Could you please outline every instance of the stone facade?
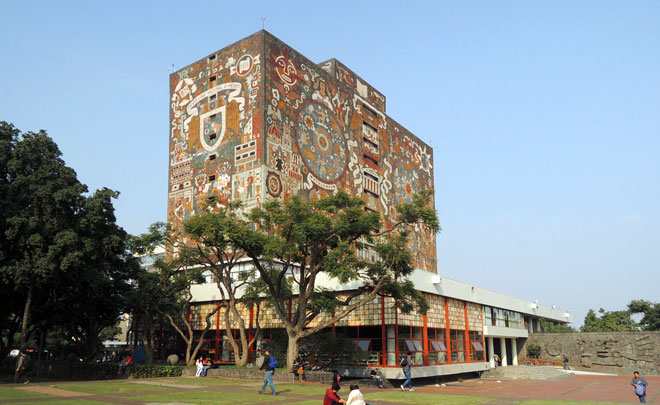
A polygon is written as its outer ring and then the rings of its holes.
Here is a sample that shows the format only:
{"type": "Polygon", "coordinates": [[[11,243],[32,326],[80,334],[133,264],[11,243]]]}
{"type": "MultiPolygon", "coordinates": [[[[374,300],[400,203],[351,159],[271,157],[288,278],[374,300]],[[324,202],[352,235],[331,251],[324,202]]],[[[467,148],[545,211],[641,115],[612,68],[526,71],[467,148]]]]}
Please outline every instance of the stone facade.
{"type": "MultiPolygon", "coordinates": [[[[265,31],[260,31],[170,75],[170,152],[168,206],[168,223],[178,230],[187,218],[206,209],[210,201],[213,210],[223,206],[230,200],[241,200],[247,209],[260,206],[268,199],[286,199],[294,194],[317,200],[343,189],[363,199],[367,208],[380,213],[386,225],[391,226],[396,217],[396,205],[411,201],[417,192],[433,189],[432,149],[385,113],[385,97],[335,59],[318,65],[265,31]]],[[[416,268],[436,273],[436,253],[435,234],[419,224],[410,235],[408,247],[416,268]]],[[[371,258],[375,253],[367,248],[357,253],[371,258]]]]}
{"type": "Polygon", "coordinates": [[[633,371],[638,370],[643,374],[650,375],[660,375],[660,332],[611,332],[605,333],[593,332],[591,333],[536,333],[530,335],[522,349],[522,355],[526,356],[528,346],[532,344],[541,346],[541,357],[560,360],[562,355],[566,354],[570,362],[598,371],[622,374],[632,374],[633,371]]]}

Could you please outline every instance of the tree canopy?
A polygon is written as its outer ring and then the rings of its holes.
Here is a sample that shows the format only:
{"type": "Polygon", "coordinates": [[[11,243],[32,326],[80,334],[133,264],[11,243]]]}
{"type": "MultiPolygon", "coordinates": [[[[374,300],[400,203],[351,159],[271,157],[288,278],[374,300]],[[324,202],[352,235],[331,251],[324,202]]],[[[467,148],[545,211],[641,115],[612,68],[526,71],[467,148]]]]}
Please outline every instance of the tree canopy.
{"type": "Polygon", "coordinates": [[[585,318],[584,325],[579,329],[583,332],[613,332],[634,331],[638,331],[638,325],[631,317],[631,313],[628,311],[605,311],[602,307],[598,311],[600,315],[599,317],[594,310],[590,309],[585,318]]]}
{"type": "Polygon", "coordinates": [[[227,233],[233,241],[251,260],[265,286],[273,308],[288,334],[287,365],[291,368],[298,351],[298,342],[330,325],[380,295],[393,297],[398,308],[407,313],[416,308],[424,314],[429,307],[423,296],[407,278],[414,270],[408,246],[408,236],[411,231],[422,232],[426,229],[436,233],[440,228],[434,209],[430,207],[431,191],[422,192],[416,195],[412,203],[405,203],[397,207],[397,215],[391,226],[385,227],[380,213],[365,210],[363,200],[341,191],[314,202],[295,195],[286,201],[270,200],[261,207],[252,209],[246,219],[238,221],[232,233],[227,233]],[[341,294],[322,285],[322,279],[345,285],[351,283],[354,287],[341,294]],[[376,260],[361,259],[355,249],[372,249],[376,254],[376,260]],[[332,313],[334,317],[318,321],[317,317],[323,312],[332,313]],[[289,299],[295,294],[295,305],[289,305],[289,299]],[[308,327],[316,319],[316,326],[308,327]]]}
{"type": "Polygon", "coordinates": [[[628,308],[629,312],[633,314],[643,314],[643,316],[639,323],[642,330],[649,331],[660,331],[660,303],[654,303],[644,300],[634,300],[629,303],[628,308]]]}
{"type": "Polygon", "coordinates": [[[0,122],[0,289],[13,298],[3,301],[0,317],[2,341],[12,341],[20,322],[21,347],[25,347],[28,339],[37,324],[60,328],[69,338],[81,344],[77,346],[88,358],[98,347],[98,337],[102,329],[116,324],[128,278],[135,263],[127,248],[128,235],[116,223],[112,201],[119,193],[104,188],[88,196],[86,186],[79,181],[74,170],[66,165],[56,144],[44,131],[22,133],[8,122],[0,122]]]}

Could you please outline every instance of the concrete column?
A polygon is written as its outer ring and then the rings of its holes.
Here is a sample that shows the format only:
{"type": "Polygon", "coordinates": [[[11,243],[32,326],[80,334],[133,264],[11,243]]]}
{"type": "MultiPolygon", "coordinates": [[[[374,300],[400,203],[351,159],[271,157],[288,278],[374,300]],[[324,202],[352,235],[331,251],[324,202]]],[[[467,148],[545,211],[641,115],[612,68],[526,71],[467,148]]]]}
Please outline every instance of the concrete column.
{"type": "Polygon", "coordinates": [[[500,347],[501,353],[500,357],[502,365],[502,367],[506,367],[508,362],[507,358],[506,343],[506,338],[502,337],[500,339],[500,347]]]}
{"type": "Polygon", "coordinates": [[[396,351],[395,330],[395,326],[387,326],[386,329],[387,343],[386,348],[387,352],[386,365],[397,365],[396,355],[396,351]]]}
{"type": "Polygon", "coordinates": [[[527,325],[528,333],[530,334],[534,333],[534,329],[533,325],[534,319],[530,317],[530,318],[527,319],[527,325]]]}
{"type": "Polygon", "coordinates": [[[494,354],[494,342],[493,337],[489,337],[487,338],[488,344],[488,352],[490,368],[492,369],[495,368],[494,354]]]}
{"type": "Polygon", "coordinates": [[[537,319],[536,322],[536,332],[542,332],[541,327],[540,319],[537,319]]]}
{"type": "Polygon", "coordinates": [[[511,339],[512,345],[512,365],[517,366],[518,364],[517,342],[517,340],[515,337],[511,339]]]}

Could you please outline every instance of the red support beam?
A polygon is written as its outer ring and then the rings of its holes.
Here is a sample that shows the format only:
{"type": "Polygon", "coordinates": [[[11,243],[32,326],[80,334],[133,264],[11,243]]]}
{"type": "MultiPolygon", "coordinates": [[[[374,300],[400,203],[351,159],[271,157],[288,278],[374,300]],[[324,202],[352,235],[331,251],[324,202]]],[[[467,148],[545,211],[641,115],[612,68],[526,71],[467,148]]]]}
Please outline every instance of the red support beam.
{"type": "Polygon", "coordinates": [[[445,343],[447,350],[447,363],[452,363],[451,357],[452,347],[450,337],[450,332],[449,309],[449,298],[444,297],[445,301],[445,343]]]}
{"type": "Polygon", "coordinates": [[[466,353],[466,360],[467,362],[471,362],[471,352],[469,334],[468,312],[468,305],[467,301],[464,301],[464,309],[465,325],[466,353]]]}
{"type": "Polygon", "coordinates": [[[423,357],[424,365],[429,365],[429,349],[428,332],[427,319],[427,315],[423,315],[423,329],[422,333],[423,345],[423,357]]]}
{"type": "Polygon", "coordinates": [[[387,341],[385,319],[385,297],[381,295],[381,322],[382,344],[382,357],[379,363],[381,366],[386,364],[387,352],[387,341]]]}

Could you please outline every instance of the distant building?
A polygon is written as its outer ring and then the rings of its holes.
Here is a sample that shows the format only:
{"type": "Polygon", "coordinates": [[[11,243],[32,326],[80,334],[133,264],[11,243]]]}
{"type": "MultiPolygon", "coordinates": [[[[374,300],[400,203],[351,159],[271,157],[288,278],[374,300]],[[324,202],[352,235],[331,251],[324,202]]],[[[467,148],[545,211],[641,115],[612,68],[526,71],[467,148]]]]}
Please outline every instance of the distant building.
{"type": "MultiPolygon", "coordinates": [[[[209,199],[216,207],[238,198],[250,208],[274,198],[285,199],[294,194],[315,199],[329,195],[338,190],[345,190],[364,199],[366,209],[380,212],[388,225],[395,218],[397,204],[411,201],[414,193],[433,188],[433,149],[386,114],[386,97],[336,59],[316,64],[265,31],[260,31],[173,73],[170,77],[170,152],[168,204],[168,224],[179,229],[184,220],[204,210],[209,199]]],[[[413,351],[415,360],[415,377],[486,370],[494,354],[498,354],[505,364],[517,364],[517,351],[529,333],[538,330],[541,317],[562,323],[572,321],[568,313],[442,277],[437,272],[435,235],[422,226],[413,231],[409,246],[416,269],[412,279],[426,297],[431,308],[427,315],[403,314],[396,310],[391,299],[379,298],[335,323],[332,330],[370,353],[368,365],[379,365],[387,378],[399,376],[398,360],[406,351],[413,351]]],[[[191,314],[195,327],[201,330],[203,317],[218,305],[219,292],[209,277],[208,283],[194,286],[193,293],[197,304],[191,314]]],[[[204,348],[219,361],[231,361],[233,356],[226,342],[226,332],[217,316],[214,330],[204,348]]],[[[260,317],[264,340],[281,325],[273,311],[265,310],[260,317]]],[[[351,288],[328,281],[324,285],[342,293],[351,288]]],[[[253,329],[253,314],[245,307],[242,313],[253,329]]],[[[364,249],[357,253],[366,258],[374,257],[374,252],[364,249]]]]}

